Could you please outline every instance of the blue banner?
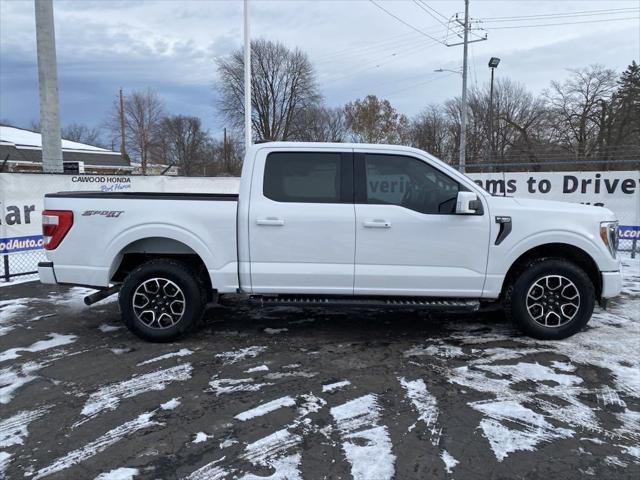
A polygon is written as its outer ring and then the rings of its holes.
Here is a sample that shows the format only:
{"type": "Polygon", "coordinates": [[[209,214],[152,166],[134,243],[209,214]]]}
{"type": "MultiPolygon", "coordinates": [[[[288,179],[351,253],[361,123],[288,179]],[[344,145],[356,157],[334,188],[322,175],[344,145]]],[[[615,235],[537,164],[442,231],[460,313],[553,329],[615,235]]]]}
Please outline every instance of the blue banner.
{"type": "Polygon", "coordinates": [[[640,225],[619,225],[619,240],[640,240],[640,225]]]}
{"type": "Polygon", "coordinates": [[[14,253],[19,252],[33,250],[39,250],[43,249],[44,240],[42,235],[34,235],[30,236],[26,236],[6,238],[0,238],[0,254],[14,253]]]}

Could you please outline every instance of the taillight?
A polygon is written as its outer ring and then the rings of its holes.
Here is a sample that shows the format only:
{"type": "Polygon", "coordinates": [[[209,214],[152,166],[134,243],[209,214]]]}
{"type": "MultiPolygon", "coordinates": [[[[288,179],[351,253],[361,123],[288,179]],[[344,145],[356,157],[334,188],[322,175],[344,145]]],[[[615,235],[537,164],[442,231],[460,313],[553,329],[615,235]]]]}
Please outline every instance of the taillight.
{"type": "Polygon", "coordinates": [[[44,210],[42,214],[42,226],[44,241],[44,248],[47,250],[52,250],[56,248],[64,238],[72,226],[73,224],[73,211],[55,210],[44,210]]]}

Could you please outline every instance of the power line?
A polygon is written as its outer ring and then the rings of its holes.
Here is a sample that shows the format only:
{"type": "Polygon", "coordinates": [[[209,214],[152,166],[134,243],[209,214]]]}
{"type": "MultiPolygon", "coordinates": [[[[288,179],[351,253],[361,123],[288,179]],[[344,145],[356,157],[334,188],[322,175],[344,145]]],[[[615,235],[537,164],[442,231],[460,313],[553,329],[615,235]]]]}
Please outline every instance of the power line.
{"type": "Polygon", "coordinates": [[[618,21],[633,20],[639,20],[640,17],[623,17],[625,18],[605,19],[584,21],[574,22],[552,23],[546,24],[537,24],[527,25],[501,26],[497,27],[487,26],[487,28],[491,30],[502,29],[527,28],[554,26],[572,25],[579,24],[598,23],[618,21]]]}
{"type": "Polygon", "coordinates": [[[413,3],[416,4],[416,5],[439,23],[449,29],[449,20],[445,23],[424,6],[429,6],[425,3],[423,7],[423,3],[417,0],[413,0],[413,3]]]}
{"type": "Polygon", "coordinates": [[[432,36],[412,25],[407,22],[394,14],[377,3],[373,0],[369,0],[372,4],[387,14],[411,29],[424,36],[444,45],[444,42],[432,36]]]}
{"type": "Polygon", "coordinates": [[[484,20],[499,21],[503,21],[523,19],[545,18],[554,17],[572,16],[617,14],[621,12],[633,11],[637,11],[638,7],[626,7],[628,8],[612,9],[591,10],[549,14],[526,15],[518,16],[490,17],[484,17],[484,20]]]}
{"type": "MultiPolygon", "coordinates": [[[[398,40],[379,42],[375,45],[370,45],[359,48],[348,49],[343,51],[340,53],[336,53],[329,56],[325,56],[319,57],[320,60],[315,59],[316,63],[323,64],[331,62],[338,58],[346,57],[354,55],[360,55],[375,54],[393,49],[407,47],[416,43],[414,34],[405,34],[410,36],[412,38],[406,38],[398,40]]],[[[433,43],[427,39],[424,39],[424,42],[433,43]]]]}
{"type": "Polygon", "coordinates": [[[425,46],[420,45],[410,48],[405,52],[400,54],[394,53],[386,60],[381,61],[379,60],[374,61],[373,64],[368,64],[362,68],[357,68],[343,75],[329,79],[326,83],[330,84],[361,73],[366,71],[375,69],[404,57],[415,54],[420,52],[424,52],[426,48],[433,47],[437,42],[433,42],[425,46]]]}
{"type": "Polygon", "coordinates": [[[395,94],[403,92],[407,90],[413,89],[424,85],[429,84],[441,79],[444,79],[453,75],[457,75],[457,73],[450,73],[445,75],[440,75],[427,81],[416,84],[397,90],[383,94],[381,97],[388,97],[395,94]]]}
{"type": "Polygon", "coordinates": [[[449,20],[449,18],[444,15],[434,8],[425,2],[421,0],[419,0],[420,2],[421,3],[430,10],[448,22],[449,20]]]}

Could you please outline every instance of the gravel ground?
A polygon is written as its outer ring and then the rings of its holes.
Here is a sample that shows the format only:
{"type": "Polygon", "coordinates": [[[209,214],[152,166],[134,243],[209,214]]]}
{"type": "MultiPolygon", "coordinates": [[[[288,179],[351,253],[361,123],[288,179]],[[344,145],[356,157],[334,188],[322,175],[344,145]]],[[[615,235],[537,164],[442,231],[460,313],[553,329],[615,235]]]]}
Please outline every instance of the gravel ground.
{"type": "Polygon", "coordinates": [[[597,310],[587,329],[564,342],[540,342],[521,336],[495,314],[444,317],[406,310],[333,310],[289,308],[255,309],[243,305],[209,308],[204,326],[188,338],[172,344],[148,344],[134,337],[121,325],[115,297],[87,308],[81,303],[88,290],[26,283],[0,287],[0,477],[68,479],[353,479],[426,479],[553,478],[636,479],[640,477],[640,262],[624,258],[625,292],[607,311],[597,310]]]}

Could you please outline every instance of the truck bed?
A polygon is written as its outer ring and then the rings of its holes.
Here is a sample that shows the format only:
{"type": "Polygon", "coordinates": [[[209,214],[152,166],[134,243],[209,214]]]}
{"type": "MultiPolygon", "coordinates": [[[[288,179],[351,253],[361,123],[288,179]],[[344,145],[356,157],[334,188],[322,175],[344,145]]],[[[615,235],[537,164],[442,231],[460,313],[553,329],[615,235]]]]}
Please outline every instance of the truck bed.
{"type": "Polygon", "coordinates": [[[102,287],[109,285],[124,256],[128,254],[196,254],[207,267],[214,288],[222,292],[235,291],[238,287],[238,263],[237,258],[236,223],[238,194],[204,193],[121,192],[77,191],[53,193],[45,195],[45,210],[73,211],[73,225],[58,247],[47,252],[47,257],[54,265],[57,283],[81,284],[102,287]]]}

